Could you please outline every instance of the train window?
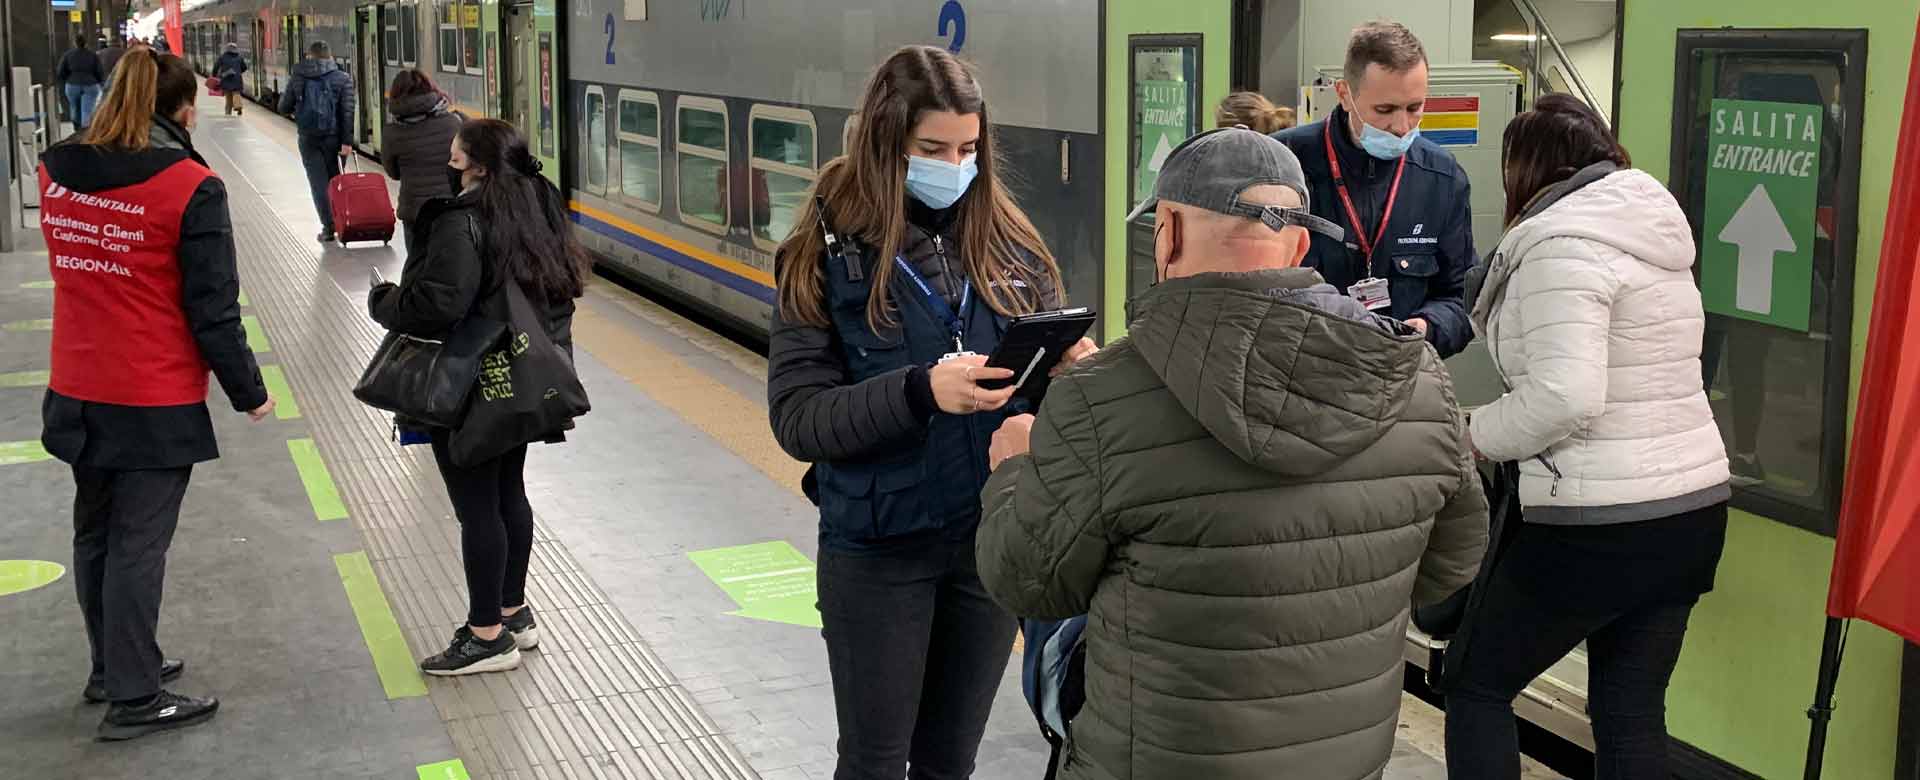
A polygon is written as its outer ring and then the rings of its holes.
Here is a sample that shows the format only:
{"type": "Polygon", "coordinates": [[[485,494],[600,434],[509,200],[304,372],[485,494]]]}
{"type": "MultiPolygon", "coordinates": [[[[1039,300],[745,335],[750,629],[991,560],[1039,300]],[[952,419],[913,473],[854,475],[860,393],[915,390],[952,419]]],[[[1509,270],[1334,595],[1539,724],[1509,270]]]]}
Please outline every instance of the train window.
{"type": "Polygon", "coordinates": [[[398,57],[402,66],[415,67],[418,61],[418,47],[419,35],[417,15],[418,7],[414,1],[399,5],[399,34],[400,44],[398,57]]]}
{"type": "Polygon", "coordinates": [[[815,175],[817,157],[816,124],[811,112],[799,109],[755,106],[750,117],[752,202],[750,210],[755,241],[769,248],[787,237],[797,219],[815,175]]]}
{"type": "Polygon", "coordinates": [[[1706,316],[1702,363],[1713,414],[1732,462],[1733,507],[1819,533],[1833,534],[1844,474],[1852,354],[1860,160],[1867,36],[1864,30],[1682,30],[1678,35],[1670,179],[1700,242],[1696,272],[1706,316]]]}
{"type": "Polygon", "coordinates": [[[608,141],[604,92],[600,86],[587,87],[585,98],[586,139],[584,147],[585,153],[587,188],[593,192],[604,194],[606,190],[608,141]]]}
{"type": "Polygon", "coordinates": [[[618,138],[622,195],[645,208],[657,209],[661,201],[662,171],[658,98],[651,93],[630,93],[623,91],[620,96],[618,138]]]}
{"type": "Polygon", "coordinates": [[[400,56],[401,52],[399,15],[395,6],[389,5],[382,7],[379,11],[382,22],[383,31],[382,44],[382,59],[388,66],[398,66],[401,62],[400,56]]]}
{"type": "Polygon", "coordinates": [[[477,0],[467,0],[462,6],[461,24],[462,32],[462,61],[464,70],[468,73],[477,75],[482,73],[482,52],[481,6],[477,0]]]}
{"type": "Polygon", "coordinates": [[[678,102],[676,143],[678,208],[682,222],[723,232],[729,226],[728,193],[729,162],[728,119],[724,104],[711,98],[681,98],[678,102]]]}
{"type": "Polygon", "coordinates": [[[456,0],[438,0],[438,32],[437,36],[439,67],[442,71],[457,72],[461,62],[460,55],[459,9],[461,4],[456,0]]]}

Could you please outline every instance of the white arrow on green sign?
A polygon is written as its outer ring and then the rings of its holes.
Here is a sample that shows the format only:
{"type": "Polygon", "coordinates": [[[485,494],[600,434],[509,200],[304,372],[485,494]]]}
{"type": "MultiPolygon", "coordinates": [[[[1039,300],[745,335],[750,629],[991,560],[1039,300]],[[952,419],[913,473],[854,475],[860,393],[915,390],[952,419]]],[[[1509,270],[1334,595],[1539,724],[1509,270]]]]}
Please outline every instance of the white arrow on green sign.
{"type": "Polygon", "coordinates": [[[740,606],[729,615],[815,628],[823,626],[817,608],[815,564],[787,541],[773,541],[689,552],[689,558],[740,606]]]}
{"type": "Polygon", "coordinates": [[[1811,307],[1814,238],[1824,114],[1820,105],[1716,99],[1712,102],[1705,187],[1701,290],[1704,306],[1709,312],[1807,332],[1811,307]]]}

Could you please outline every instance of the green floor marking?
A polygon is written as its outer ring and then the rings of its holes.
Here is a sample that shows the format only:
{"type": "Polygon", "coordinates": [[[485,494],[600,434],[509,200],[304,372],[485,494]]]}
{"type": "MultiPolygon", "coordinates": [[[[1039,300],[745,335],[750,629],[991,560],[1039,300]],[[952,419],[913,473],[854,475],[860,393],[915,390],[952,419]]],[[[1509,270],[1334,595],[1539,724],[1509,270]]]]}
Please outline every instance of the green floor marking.
{"type": "Polygon", "coordinates": [[[315,442],[311,438],[288,440],[288,447],[299,473],[317,518],[322,521],[345,519],[348,515],[328,470],[318,452],[315,442]]]}
{"type": "Polygon", "coordinates": [[[245,329],[248,343],[251,350],[257,354],[271,352],[271,345],[257,317],[250,315],[246,315],[241,318],[245,329]]]}
{"type": "Polygon", "coordinates": [[[241,307],[250,307],[251,305],[249,298],[243,287],[238,293],[238,302],[241,307]]]}
{"type": "Polygon", "coordinates": [[[50,372],[43,370],[0,373],[0,388],[26,388],[43,386],[50,380],[50,372]]]}
{"type": "Polygon", "coordinates": [[[460,759],[417,766],[417,775],[419,780],[470,780],[470,776],[460,759]]]}
{"type": "Polygon", "coordinates": [[[815,564],[787,541],[774,541],[745,545],[688,552],[690,559],[739,605],[740,609],[727,613],[737,616],[816,628],[823,626],[817,608],[815,564]]]}
{"type": "MultiPolygon", "coordinates": [[[[391,699],[425,696],[427,692],[425,682],[406,644],[390,605],[381,589],[364,550],[334,555],[334,561],[386,695],[391,699]]],[[[463,767],[458,777],[466,777],[463,767]]],[[[427,777],[422,766],[422,778],[427,777]]]]}
{"type": "Polygon", "coordinates": [[[275,402],[275,417],[281,421],[300,418],[300,411],[280,366],[271,364],[259,366],[264,384],[275,402]]]}
{"type": "Polygon", "coordinates": [[[44,449],[39,440],[25,441],[0,442],[0,466],[6,466],[33,463],[52,459],[51,455],[44,449]]]}
{"type": "Polygon", "coordinates": [[[44,281],[36,281],[23,283],[19,286],[24,289],[33,289],[37,290],[46,289],[54,289],[55,283],[50,280],[44,281]]]}
{"type": "Polygon", "coordinates": [[[53,326],[53,319],[38,319],[10,322],[0,325],[0,330],[12,332],[51,331],[53,326]]]}
{"type": "Polygon", "coordinates": [[[35,589],[56,582],[65,572],[65,568],[60,564],[48,561],[30,560],[0,560],[0,596],[7,596],[35,589]]]}

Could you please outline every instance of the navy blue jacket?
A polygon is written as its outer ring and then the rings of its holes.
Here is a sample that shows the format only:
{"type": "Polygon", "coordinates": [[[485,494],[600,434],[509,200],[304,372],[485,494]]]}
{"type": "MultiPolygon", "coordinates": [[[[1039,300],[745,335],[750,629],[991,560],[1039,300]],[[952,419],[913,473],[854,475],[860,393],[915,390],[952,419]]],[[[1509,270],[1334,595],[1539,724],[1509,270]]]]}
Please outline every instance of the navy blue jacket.
{"type": "MultiPolygon", "coordinates": [[[[1372,257],[1373,275],[1389,280],[1392,299],[1391,316],[1397,319],[1422,318],[1428,322],[1427,338],[1444,358],[1458,353],[1472,341],[1472,329],[1464,303],[1464,283],[1467,272],[1478,262],[1473,242],[1468,178],[1452,154],[1422,137],[1410,148],[1391,221],[1372,257]]],[[[1352,142],[1344,107],[1337,107],[1328,119],[1273,134],[1298,156],[1309,185],[1311,212],[1348,229],[1344,243],[1315,233],[1304,266],[1317,269],[1326,280],[1343,291],[1364,277],[1366,261],[1354,235],[1364,229],[1372,240],[1389,195],[1398,161],[1377,160],[1352,142]],[[1339,195],[1328,158],[1326,133],[1332,124],[1332,145],[1361,225],[1353,225],[1339,195]]]]}

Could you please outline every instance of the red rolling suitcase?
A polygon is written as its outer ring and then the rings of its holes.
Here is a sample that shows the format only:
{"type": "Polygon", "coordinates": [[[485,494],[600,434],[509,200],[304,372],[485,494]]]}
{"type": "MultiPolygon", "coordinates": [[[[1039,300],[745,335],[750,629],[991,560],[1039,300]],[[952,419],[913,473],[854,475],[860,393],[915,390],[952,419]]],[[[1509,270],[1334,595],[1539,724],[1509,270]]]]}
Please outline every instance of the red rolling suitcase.
{"type": "Polygon", "coordinates": [[[336,240],[343,245],[351,242],[370,241],[390,242],[395,232],[396,219],[385,176],[379,173],[363,173],[350,170],[351,158],[347,159],[342,173],[331,180],[328,187],[328,198],[333,217],[336,240]]]}

